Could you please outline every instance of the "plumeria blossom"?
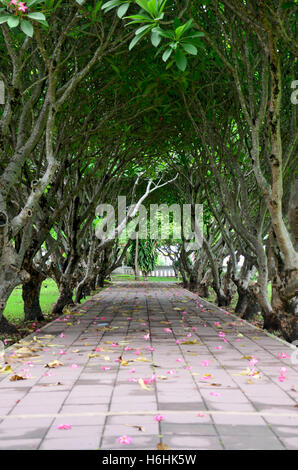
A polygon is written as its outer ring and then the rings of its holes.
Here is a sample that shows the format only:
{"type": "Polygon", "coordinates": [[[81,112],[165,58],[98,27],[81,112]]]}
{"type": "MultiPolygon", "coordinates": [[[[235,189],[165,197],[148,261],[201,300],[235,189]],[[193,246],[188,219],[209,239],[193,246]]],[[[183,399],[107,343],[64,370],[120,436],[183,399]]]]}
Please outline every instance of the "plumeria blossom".
{"type": "Polygon", "coordinates": [[[164,328],[164,331],[167,333],[172,333],[172,330],[169,328],[164,328]]]}
{"type": "Polygon", "coordinates": [[[72,428],[72,426],[68,424],[61,424],[57,426],[57,429],[62,430],[68,430],[72,428]]]}
{"type": "Polygon", "coordinates": [[[154,421],[155,420],[159,422],[163,421],[165,418],[165,416],[163,415],[157,414],[159,415],[155,415],[154,417],[154,421]]]}
{"type": "Polygon", "coordinates": [[[143,339],[148,340],[150,339],[150,334],[149,333],[145,335],[144,334],[143,339]]]}
{"type": "Polygon", "coordinates": [[[208,367],[210,363],[210,361],[208,360],[203,360],[202,362],[201,360],[201,365],[204,367],[208,367]]]}
{"type": "Polygon", "coordinates": [[[286,353],[281,352],[277,354],[278,358],[282,359],[285,358],[289,358],[290,356],[286,353]]]}
{"type": "Polygon", "coordinates": [[[255,366],[258,362],[259,361],[255,358],[252,358],[249,362],[250,365],[255,366]]]}
{"type": "Polygon", "coordinates": [[[118,442],[121,444],[129,445],[130,444],[132,440],[131,437],[125,435],[118,437],[118,442]]]}
{"type": "Polygon", "coordinates": [[[62,338],[65,337],[64,333],[60,333],[62,334],[58,335],[62,338]]]}

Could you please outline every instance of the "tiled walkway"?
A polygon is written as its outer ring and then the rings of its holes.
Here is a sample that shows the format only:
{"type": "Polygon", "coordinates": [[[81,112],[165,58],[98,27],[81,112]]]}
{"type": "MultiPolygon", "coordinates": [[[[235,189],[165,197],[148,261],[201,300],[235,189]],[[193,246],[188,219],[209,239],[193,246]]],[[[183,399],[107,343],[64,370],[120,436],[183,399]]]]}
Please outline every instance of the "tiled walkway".
{"type": "Polygon", "coordinates": [[[68,450],[111,449],[156,449],[162,444],[172,450],[179,449],[298,449],[298,365],[291,362],[292,349],[288,345],[273,338],[198,298],[193,294],[173,284],[158,283],[117,283],[96,296],[75,312],[67,314],[9,349],[8,353],[11,370],[0,374],[0,449],[63,449],[68,450]],[[24,380],[10,381],[14,375],[22,376],[24,380]],[[129,444],[117,442],[123,435],[129,444]],[[161,421],[157,421],[157,415],[163,415],[161,421]],[[68,429],[59,429],[62,424],[68,429]]]}

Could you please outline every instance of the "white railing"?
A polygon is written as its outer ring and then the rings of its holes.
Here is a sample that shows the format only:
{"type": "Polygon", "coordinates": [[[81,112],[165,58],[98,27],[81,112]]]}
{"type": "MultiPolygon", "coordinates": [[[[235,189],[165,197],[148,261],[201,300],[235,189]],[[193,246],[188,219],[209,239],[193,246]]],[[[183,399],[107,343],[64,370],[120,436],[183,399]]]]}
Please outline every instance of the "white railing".
{"type": "MultiPolygon", "coordinates": [[[[175,272],[172,266],[157,266],[154,271],[153,271],[147,275],[153,277],[175,277],[175,272]]],[[[135,275],[134,270],[130,267],[126,266],[122,266],[114,270],[112,274],[127,275],[135,275]]],[[[140,271],[139,273],[141,277],[142,276],[142,272],[140,271]]]]}

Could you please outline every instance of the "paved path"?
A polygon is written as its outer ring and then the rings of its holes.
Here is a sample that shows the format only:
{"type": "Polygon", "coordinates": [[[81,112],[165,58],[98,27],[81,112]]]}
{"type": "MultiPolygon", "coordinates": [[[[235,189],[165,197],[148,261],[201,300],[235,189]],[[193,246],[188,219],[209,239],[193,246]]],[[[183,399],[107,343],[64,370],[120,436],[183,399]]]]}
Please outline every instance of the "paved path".
{"type": "Polygon", "coordinates": [[[298,365],[293,365],[290,359],[293,350],[286,345],[204,301],[187,291],[172,284],[156,283],[118,283],[94,297],[74,313],[65,315],[8,350],[12,371],[0,374],[0,449],[69,449],[73,450],[102,449],[151,450],[162,444],[171,449],[298,449],[298,365]],[[117,439],[126,435],[129,444],[120,444],[117,439]],[[24,380],[10,381],[14,375],[23,376],[24,380]],[[71,426],[71,429],[58,429],[60,425],[71,426]],[[162,421],[155,420],[158,414],[163,416],[162,421]],[[280,358],[281,353],[289,357],[280,358]]]}

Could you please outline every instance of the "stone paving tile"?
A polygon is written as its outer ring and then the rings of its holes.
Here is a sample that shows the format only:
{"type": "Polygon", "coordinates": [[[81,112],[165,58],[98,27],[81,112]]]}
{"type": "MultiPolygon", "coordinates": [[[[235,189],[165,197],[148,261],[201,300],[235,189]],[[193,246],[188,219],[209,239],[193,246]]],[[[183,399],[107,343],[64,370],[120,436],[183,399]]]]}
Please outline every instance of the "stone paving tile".
{"type": "MultiPolygon", "coordinates": [[[[28,380],[16,382],[9,381],[11,374],[0,377],[0,449],[80,450],[95,449],[156,449],[158,443],[163,442],[172,449],[298,449],[298,369],[288,358],[281,359],[277,356],[281,352],[291,355],[292,349],[287,345],[190,293],[174,284],[157,283],[118,283],[95,296],[71,314],[66,314],[25,339],[34,341],[34,335],[43,347],[38,356],[25,364],[20,361],[13,366],[17,373],[28,373],[28,380]],[[257,358],[258,376],[248,375],[251,357],[257,358]],[[125,434],[132,437],[130,446],[119,445],[118,438],[125,434]],[[63,366],[51,369],[43,366],[54,360],[62,361],[63,366]],[[287,367],[286,378],[283,382],[279,381],[280,367],[287,367]],[[69,431],[56,429],[61,424],[71,424],[69,431]],[[160,424],[154,418],[154,414],[165,414],[160,424]],[[18,415],[30,415],[22,420],[18,415]],[[141,377],[146,383],[137,383],[141,377]]],[[[15,346],[7,351],[12,355],[15,346]]]]}

